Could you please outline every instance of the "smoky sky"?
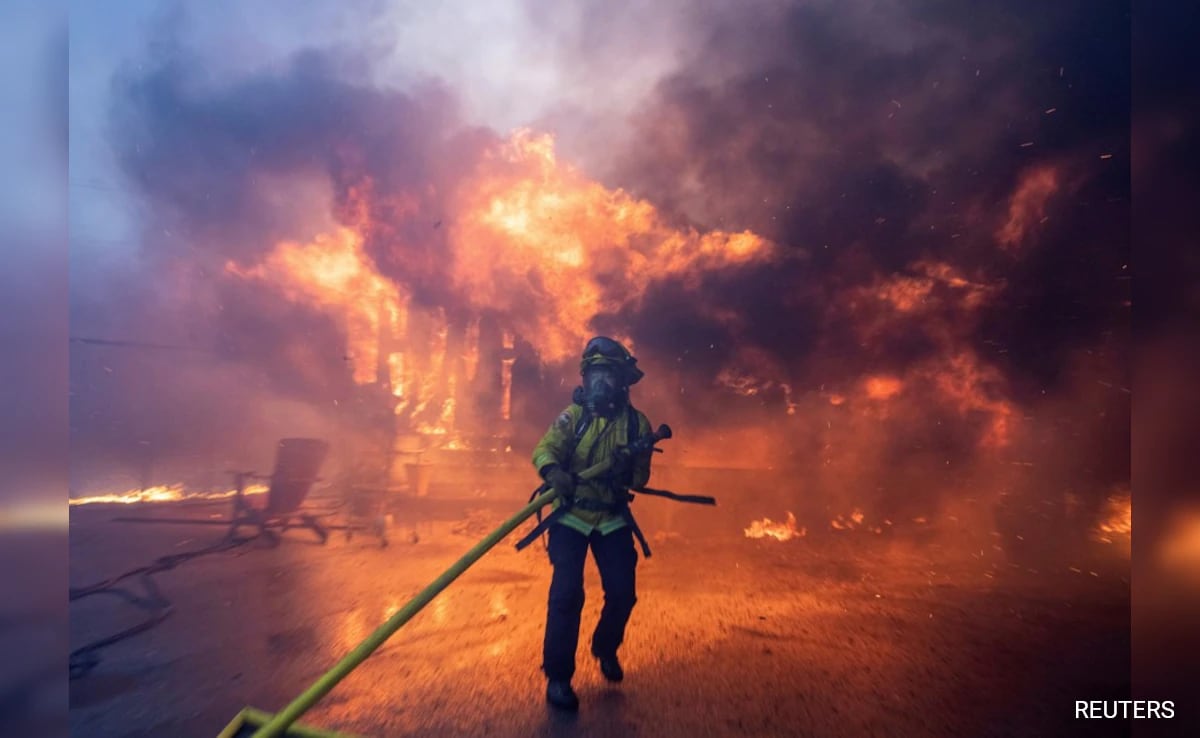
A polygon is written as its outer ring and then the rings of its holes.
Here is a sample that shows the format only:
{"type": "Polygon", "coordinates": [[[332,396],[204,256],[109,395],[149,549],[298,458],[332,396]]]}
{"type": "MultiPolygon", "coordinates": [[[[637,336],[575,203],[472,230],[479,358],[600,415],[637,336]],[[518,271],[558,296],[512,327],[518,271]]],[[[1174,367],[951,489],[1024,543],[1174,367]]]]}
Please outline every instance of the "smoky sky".
{"type": "MultiPolygon", "coordinates": [[[[767,23],[730,15],[715,26],[695,57],[695,65],[664,80],[637,116],[644,134],[625,156],[614,180],[702,224],[733,230],[749,228],[809,256],[793,263],[793,285],[844,283],[903,270],[917,258],[935,258],[982,270],[1008,283],[1007,293],[984,320],[979,337],[1006,346],[1006,363],[1038,390],[1053,386],[1069,353],[1122,326],[1119,303],[1127,287],[1119,278],[1128,258],[1129,49],[1127,3],[1020,3],[969,9],[953,3],[814,4],[776,9],[767,23]],[[992,238],[1005,201],[1025,169],[1040,162],[1063,163],[1079,181],[1058,202],[1035,247],[1018,259],[1001,252],[992,238]],[[880,12],[874,27],[868,22],[872,10],[880,12]]],[[[832,296],[829,290],[809,289],[798,311],[785,279],[771,271],[749,276],[741,286],[716,285],[706,295],[754,315],[761,345],[803,361],[815,345],[806,326],[832,296]],[[796,329],[795,341],[778,340],[784,326],[796,329]]]]}
{"type": "Polygon", "coordinates": [[[0,218],[5,225],[0,247],[5,255],[5,268],[0,271],[0,349],[4,357],[0,375],[0,402],[6,410],[0,426],[0,445],[5,476],[0,485],[0,508],[11,502],[61,500],[62,460],[65,450],[65,404],[66,263],[67,259],[64,192],[66,165],[64,136],[67,113],[66,23],[53,9],[27,3],[14,5],[3,33],[3,59],[8,67],[26,70],[21,74],[8,76],[0,85],[0,94],[12,101],[13,111],[0,126],[4,159],[8,164],[5,178],[0,179],[0,218]]]}
{"type": "MultiPolygon", "coordinates": [[[[220,230],[244,225],[257,237],[271,226],[260,218],[271,217],[277,209],[264,200],[271,194],[261,180],[272,175],[315,176],[331,179],[339,206],[347,188],[369,173],[384,190],[397,191],[434,182],[453,164],[443,139],[460,128],[450,94],[433,84],[412,93],[380,91],[345,79],[354,61],[337,54],[314,51],[297,53],[279,70],[271,70],[210,91],[203,88],[202,60],[173,59],[145,75],[130,74],[118,79],[112,125],[124,173],[172,217],[202,237],[207,229],[220,230]]],[[[237,241],[226,241],[216,246],[236,253],[237,241]]],[[[244,247],[262,249],[256,239],[244,247]]]]}
{"type": "MultiPolygon", "coordinates": [[[[725,412],[743,419],[824,387],[846,389],[867,374],[903,374],[956,346],[971,347],[1006,376],[1012,398],[1023,406],[1075,392],[1081,355],[1100,355],[1091,371],[1117,387],[1123,380],[1129,187],[1128,3],[1017,3],[969,8],[956,3],[709,3],[683,8],[653,6],[620,18],[589,2],[551,13],[535,2],[521,6],[526,29],[506,43],[544,51],[547,66],[496,64],[513,73],[513,89],[544,92],[525,120],[560,133],[562,155],[602,182],[649,201],[680,227],[754,232],[776,243],[786,258],[704,274],[698,282],[658,280],[642,300],[596,318],[590,329],[629,334],[650,367],[671,367],[685,386],[704,392],[736,361],[772,376],[749,404],[673,403],[668,407],[699,423],[717,423],[725,412]],[[981,309],[965,308],[964,289],[939,280],[915,318],[888,322],[864,339],[862,324],[882,319],[860,295],[894,278],[922,277],[922,264],[950,264],[965,283],[993,290],[981,309]],[[1011,249],[997,243],[1015,194],[1038,167],[1054,169],[1056,180],[1042,216],[1011,249]],[[622,68],[622,55],[648,62],[622,68]]],[[[317,424],[352,391],[332,320],[319,311],[286,304],[268,291],[216,278],[226,260],[252,263],[280,240],[337,223],[360,229],[377,268],[427,306],[465,305],[447,270],[445,224],[456,219],[448,196],[515,119],[514,105],[497,105],[496,122],[478,101],[502,98],[498,72],[476,82],[492,86],[482,97],[460,69],[400,75],[404,83],[381,81],[380,69],[404,64],[376,48],[312,47],[233,76],[209,74],[211,58],[158,27],[143,64],[123,66],[110,84],[107,131],[122,177],[145,207],[143,246],[124,273],[93,285],[86,274],[71,311],[79,330],[201,347],[179,372],[106,371],[104,361],[73,356],[73,432],[104,447],[129,447],[132,426],[182,449],[191,442],[175,426],[206,403],[194,399],[213,375],[240,385],[214,404],[224,416],[247,412],[256,396],[294,422],[317,424]],[[143,396],[136,420],[122,398],[143,396]],[[155,414],[156,402],[177,412],[155,414]]],[[[540,374],[525,366],[517,375],[550,388],[519,406],[534,415],[559,410],[557,369],[540,374]]],[[[223,423],[206,420],[204,435],[216,434],[223,423]]],[[[1116,430],[1102,443],[1121,446],[1116,430]]]]}

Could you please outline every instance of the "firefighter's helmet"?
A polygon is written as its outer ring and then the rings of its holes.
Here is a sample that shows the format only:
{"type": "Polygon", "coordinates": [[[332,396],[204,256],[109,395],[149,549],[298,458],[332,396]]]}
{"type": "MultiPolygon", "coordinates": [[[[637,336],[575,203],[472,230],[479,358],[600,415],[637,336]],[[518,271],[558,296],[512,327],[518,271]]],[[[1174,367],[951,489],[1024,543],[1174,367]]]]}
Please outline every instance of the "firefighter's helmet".
{"type": "Polygon", "coordinates": [[[583,351],[580,370],[581,375],[585,374],[589,367],[600,365],[613,366],[619,370],[626,386],[630,386],[637,383],[645,375],[637,366],[637,359],[620,343],[610,338],[602,336],[597,336],[588,341],[583,351]]]}

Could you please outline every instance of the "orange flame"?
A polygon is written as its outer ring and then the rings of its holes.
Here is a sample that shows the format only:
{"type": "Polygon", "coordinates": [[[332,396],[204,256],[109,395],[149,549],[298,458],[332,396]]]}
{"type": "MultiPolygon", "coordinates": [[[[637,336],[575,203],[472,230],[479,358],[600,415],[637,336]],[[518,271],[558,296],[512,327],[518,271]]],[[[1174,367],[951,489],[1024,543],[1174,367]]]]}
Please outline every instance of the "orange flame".
{"type": "Polygon", "coordinates": [[[861,525],[864,519],[864,513],[859,509],[855,508],[847,518],[841,515],[831,521],[831,527],[836,530],[849,530],[861,525]]]}
{"type": "Polygon", "coordinates": [[[892,525],[891,520],[885,520],[879,525],[863,525],[866,517],[862,510],[858,508],[854,508],[848,516],[839,515],[830,521],[830,526],[832,530],[846,531],[859,529],[878,534],[882,533],[884,528],[892,525]]]}
{"type": "MultiPolygon", "coordinates": [[[[142,489],[132,489],[124,492],[99,494],[90,496],[69,498],[69,506],[90,504],[130,504],[146,502],[172,502],[186,500],[214,500],[231,498],[236,495],[236,490],[210,493],[187,491],[182,483],[170,485],[160,485],[142,489]]],[[[243,494],[252,495],[267,493],[268,489],[267,485],[256,484],[246,486],[243,494]]]]}
{"type": "Polygon", "coordinates": [[[743,529],[746,538],[759,538],[770,537],[780,541],[784,541],[805,536],[807,532],[806,528],[796,528],[796,517],[789,510],[785,521],[781,523],[774,522],[769,518],[753,521],[748,528],[743,529]]]}
{"type": "Polygon", "coordinates": [[[1131,495],[1123,493],[1119,493],[1108,496],[1105,508],[1105,516],[1097,525],[1094,532],[1094,537],[1099,541],[1106,543],[1113,543],[1117,539],[1128,540],[1132,533],[1132,514],[1131,495]]]}
{"type": "MultiPolygon", "coordinates": [[[[996,296],[1004,286],[1003,282],[989,283],[970,280],[954,267],[946,263],[922,260],[912,264],[906,274],[896,274],[886,277],[878,276],[872,285],[854,289],[850,296],[852,305],[868,310],[859,326],[860,333],[865,340],[875,338],[887,332],[900,320],[909,320],[913,317],[930,315],[940,318],[934,309],[952,307],[955,312],[969,317],[996,296]],[[884,312],[875,315],[871,314],[881,306],[884,312]]],[[[968,330],[971,323],[967,320],[959,328],[968,330]]],[[[942,325],[942,329],[949,330],[949,326],[942,325]]]]}
{"type": "Polygon", "coordinates": [[[290,301],[317,306],[342,317],[347,334],[347,349],[356,383],[369,383],[377,380],[380,315],[389,315],[398,321],[402,297],[395,284],[380,275],[374,268],[365,252],[361,235],[349,229],[340,228],[332,233],[319,235],[310,243],[282,242],[258,266],[242,267],[231,261],[226,264],[227,271],[240,277],[268,282],[280,290],[290,301]]]}
{"type": "Polygon", "coordinates": [[[459,194],[459,211],[465,214],[451,229],[451,263],[455,283],[476,308],[496,310],[514,317],[513,330],[534,342],[545,361],[572,357],[586,337],[587,326],[595,316],[638,301],[652,281],[677,276],[694,284],[702,272],[774,258],[770,244],[752,233],[701,232],[670,226],[647,201],[636,199],[621,190],[609,190],[556,159],[553,137],[521,130],[483,160],[478,176],[464,185],[459,194]],[[545,307],[537,311],[522,310],[532,297],[545,307]]]}
{"type": "Polygon", "coordinates": [[[998,369],[992,366],[982,364],[974,352],[964,351],[950,357],[945,363],[930,367],[927,371],[932,373],[935,385],[946,399],[964,416],[977,412],[986,414],[989,418],[988,426],[979,442],[981,446],[992,448],[1007,447],[1011,441],[1011,425],[1017,413],[1008,401],[996,398],[997,389],[1002,386],[1003,378],[998,369]]]}
{"type": "MultiPolygon", "coordinates": [[[[738,348],[728,360],[728,364],[720,370],[714,383],[744,397],[755,397],[775,389],[782,394],[785,413],[790,416],[796,414],[798,406],[791,383],[787,380],[788,372],[781,364],[767,353],[755,347],[745,346],[738,348]]],[[[732,322],[738,319],[718,316],[728,322],[732,322]]]]}
{"type": "MultiPolygon", "coordinates": [[[[355,382],[387,384],[396,400],[395,413],[417,431],[454,439],[462,390],[473,385],[479,363],[480,319],[485,312],[505,316],[508,322],[501,368],[504,393],[499,410],[505,420],[511,414],[512,333],[531,341],[544,362],[575,356],[594,317],[636,303],[654,281],[672,277],[695,286],[702,272],[777,258],[770,243],[751,233],[702,232],[670,225],[650,203],[598,184],[556,158],[553,137],[520,130],[485,155],[475,171],[451,196],[458,218],[444,229],[446,243],[442,267],[473,312],[451,337],[444,305],[410,315],[408,292],[381,273],[364,246],[366,237],[387,240],[393,253],[402,247],[398,225],[373,221],[381,211],[389,219],[411,220],[424,217],[418,195],[382,195],[368,178],[350,189],[338,212],[341,220],[350,225],[316,237],[310,243],[280,242],[258,265],[226,264],[228,274],[269,283],[289,300],[326,311],[343,325],[355,382]],[[409,323],[415,319],[430,330],[415,330],[422,344],[409,337],[409,323]]],[[[795,411],[789,384],[776,382],[786,395],[789,414],[795,411]]],[[[619,331],[609,335],[630,343],[619,331]]]]}
{"type": "MultiPolygon", "coordinates": [[[[388,357],[388,361],[390,376],[390,382],[393,395],[398,398],[405,398],[405,373],[404,354],[401,352],[393,352],[388,357]]],[[[403,407],[403,399],[401,399],[401,402],[397,403],[397,409],[403,407]]]]}
{"type": "Polygon", "coordinates": [[[877,376],[868,378],[865,383],[865,388],[867,396],[871,399],[876,400],[885,400],[894,396],[900,392],[903,386],[902,382],[897,378],[889,376],[877,376]]]}

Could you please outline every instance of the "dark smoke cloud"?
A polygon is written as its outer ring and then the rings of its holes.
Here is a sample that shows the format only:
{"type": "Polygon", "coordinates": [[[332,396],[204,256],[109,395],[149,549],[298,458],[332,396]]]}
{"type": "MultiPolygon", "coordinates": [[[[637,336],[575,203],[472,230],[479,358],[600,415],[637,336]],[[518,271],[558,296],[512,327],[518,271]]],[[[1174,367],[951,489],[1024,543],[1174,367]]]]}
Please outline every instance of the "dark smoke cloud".
{"type": "MultiPolygon", "coordinates": [[[[999,360],[1036,390],[1051,389],[1076,350],[1097,343],[1124,324],[1122,266],[1128,262],[1128,72],[1127,3],[1020,3],[971,12],[954,4],[817,3],[713,14],[711,33],[689,67],[666,80],[640,114],[642,135],[612,179],[704,225],[729,229],[749,228],[810,256],[790,264],[791,274],[744,275],[749,284],[710,290],[707,299],[755,318],[753,325],[804,326],[844,287],[910,268],[918,258],[944,260],[1006,285],[1004,299],[996,301],[976,337],[1006,348],[999,360]],[[1039,163],[1059,167],[1070,182],[1051,198],[1049,220],[1019,258],[1004,252],[993,238],[1006,216],[1006,202],[1028,170],[1039,163]]],[[[792,363],[805,360],[820,343],[810,340],[781,340],[773,327],[757,343],[792,363]]],[[[888,353],[901,362],[922,357],[922,325],[913,325],[916,334],[888,353]]]]}
{"type": "MultiPolygon", "coordinates": [[[[914,505],[930,507],[947,486],[915,482],[932,468],[972,466],[997,402],[1011,400],[1019,415],[1038,415],[1043,406],[1086,431],[1084,447],[1120,451],[1123,395],[1106,391],[1103,419],[1083,386],[1128,386],[1124,379],[1128,133],[1126,8],[1118,3],[1018,3],[967,11],[955,3],[790,3],[702,4],[677,17],[659,8],[646,28],[671,28],[661,43],[678,49],[682,63],[636,106],[631,137],[619,151],[581,133],[597,112],[550,104],[538,114],[566,131],[564,150],[580,149],[591,174],[649,200],[680,225],[758,233],[778,243],[782,258],[689,279],[656,281],[642,301],[595,320],[592,330],[631,335],[651,376],[637,391],[656,418],[697,429],[698,441],[728,449],[752,427],[772,430],[747,462],[809,468],[813,488],[848,498],[870,489],[879,507],[900,506],[888,491],[903,486],[914,505]],[[938,396],[937,367],[961,353],[999,371],[976,404],[959,407],[938,396]],[[862,397],[864,380],[885,374],[905,383],[891,411],[862,397]],[[897,310],[887,291],[912,282],[923,291],[918,309],[897,310]],[[1055,172],[1049,194],[1038,196],[1038,168],[1055,172]],[[1023,190],[1037,201],[1016,216],[1023,190]]],[[[211,353],[152,371],[79,366],[73,377],[104,400],[79,400],[80,432],[130,446],[129,393],[148,392],[138,428],[181,450],[195,441],[171,426],[199,415],[212,377],[230,387],[199,423],[196,436],[218,436],[249,412],[254,433],[320,426],[356,397],[333,321],[252,285],[215,278],[228,258],[250,264],[280,240],[344,223],[361,231],[379,268],[429,306],[466,305],[446,271],[446,225],[455,219],[447,197],[499,134],[467,124],[455,90],[434,81],[393,90],[363,81],[374,60],[315,50],[234,80],[213,81],[202,73],[206,61],[168,44],[149,69],[127,69],[114,88],[113,134],[123,170],[154,212],[140,273],[96,303],[77,302],[73,311],[98,333],[201,346],[211,353]]],[[[566,401],[573,366],[539,367],[531,344],[518,340],[516,418],[537,433],[566,401]]],[[[577,51],[564,76],[586,82],[582,69],[612,69],[632,40],[653,45],[645,29],[624,39],[615,24],[580,24],[546,43],[577,51]]],[[[1121,478],[1120,452],[1115,463],[1097,484],[1121,478]]],[[[592,17],[587,3],[572,18],[592,17]]]]}
{"type": "Polygon", "coordinates": [[[779,391],[762,390],[737,403],[680,405],[672,412],[710,423],[745,417],[768,423],[783,449],[773,457],[809,469],[832,446],[834,473],[813,475],[810,487],[834,499],[868,501],[878,509],[936,507],[939,496],[957,489],[1012,489],[1043,506],[1075,488],[1093,507],[1129,478],[1129,142],[1128,3],[1014,3],[981,7],[950,3],[858,3],[850,2],[708,7],[701,43],[637,112],[634,141],[604,178],[660,205],[686,221],[729,230],[750,229],[801,255],[771,268],[713,275],[698,296],[667,283],[651,291],[641,317],[628,315],[640,344],[679,361],[684,384],[704,386],[728,363],[757,368],[737,357],[737,344],[767,356],[799,403],[795,418],[779,420],[779,391]],[[986,405],[962,414],[949,410],[927,369],[965,349],[999,372],[982,402],[1010,400],[1015,444],[996,453],[976,449],[988,426],[986,405]],[[905,378],[907,388],[891,417],[853,420],[821,400],[824,392],[851,393],[862,379],[879,373],[905,378]],[[917,310],[903,311],[870,296],[882,285],[923,278],[926,264],[946,263],[988,298],[972,307],[971,291],[937,280],[917,310]],[[1000,242],[1018,195],[1039,170],[1053,170],[1056,183],[1015,245],[1000,242]],[[1009,463],[1037,471],[1017,482],[1009,463]]]}
{"type": "MultiPolygon", "coordinates": [[[[349,79],[356,67],[337,53],[310,51],[297,54],[280,70],[269,69],[248,78],[211,89],[202,78],[203,59],[171,59],[149,73],[127,72],[118,83],[113,120],[117,147],[126,176],[195,235],[227,236],[230,226],[250,229],[248,236],[270,235],[271,222],[262,219],[278,218],[279,206],[272,201],[271,176],[329,178],[339,207],[349,207],[350,190],[369,177],[384,194],[441,184],[447,169],[448,135],[459,130],[455,104],[449,92],[432,82],[411,93],[382,90],[349,79]]],[[[217,247],[235,250],[239,244],[226,241],[217,247]]],[[[257,239],[241,246],[262,249],[257,239]]]]}
{"type": "Polygon", "coordinates": [[[436,238],[406,239],[388,210],[396,194],[422,192],[421,212],[437,213],[445,182],[453,182],[481,138],[461,129],[450,93],[431,82],[408,94],[350,82],[360,62],[337,53],[303,52],[279,70],[268,70],[233,83],[213,84],[203,76],[204,62],[173,46],[156,67],[123,71],[113,88],[112,137],[124,175],[153,213],[137,265],[100,286],[90,279],[72,298],[75,333],[171,345],[178,350],[128,349],[80,344],[73,353],[73,428],[81,457],[119,458],[122,469],[143,474],[148,461],[204,451],[208,464],[264,438],[305,433],[327,435],[348,407],[364,402],[350,379],[342,331],[325,312],[289,303],[259,284],[221,278],[227,260],[252,264],[282,239],[295,239],[337,222],[360,227],[382,270],[413,289],[416,298],[447,302],[436,238]],[[400,241],[412,245],[404,254],[394,251],[400,241]]]}

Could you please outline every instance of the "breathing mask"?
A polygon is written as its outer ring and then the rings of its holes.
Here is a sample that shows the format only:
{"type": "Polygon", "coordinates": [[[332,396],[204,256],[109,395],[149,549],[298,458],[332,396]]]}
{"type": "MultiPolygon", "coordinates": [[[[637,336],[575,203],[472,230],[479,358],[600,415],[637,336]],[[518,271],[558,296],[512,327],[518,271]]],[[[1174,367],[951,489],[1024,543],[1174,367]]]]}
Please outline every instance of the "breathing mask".
{"type": "Polygon", "coordinates": [[[608,415],[625,402],[626,390],[616,367],[607,365],[597,365],[588,368],[583,374],[584,403],[593,413],[601,415],[608,415]]]}

